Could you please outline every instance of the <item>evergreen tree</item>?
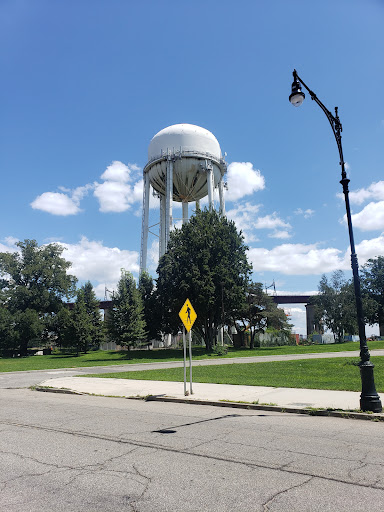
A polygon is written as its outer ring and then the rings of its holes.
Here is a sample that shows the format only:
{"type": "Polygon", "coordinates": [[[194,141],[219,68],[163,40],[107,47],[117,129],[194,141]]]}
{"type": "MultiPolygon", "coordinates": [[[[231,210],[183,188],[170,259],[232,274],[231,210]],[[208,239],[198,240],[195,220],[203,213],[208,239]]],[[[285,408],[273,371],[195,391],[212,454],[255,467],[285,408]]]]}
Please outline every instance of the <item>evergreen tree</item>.
{"type": "Polygon", "coordinates": [[[83,285],[81,289],[83,290],[85,306],[87,314],[89,315],[92,327],[91,338],[91,344],[98,346],[105,340],[105,332],[104,323],[101,316],[99,305],[99,301],[96,297],[92,284],[88,281],[83,285]]]}
{"type": "Polygon", "coordinates": [[[72,317],[73,326],[72,328],[74,337],[73,341],[79,354],[80,351],[87,353],[90,344],[93,338],[94,328],[91,315],[88,313],[85,298],[85,293],[83,288],[80,288],[77,293],[77,298],[73,308],[72,317]]]}
{"type": "Polygon", "coordinates": [[[130,348],[146,340],[145,322],[143,312],[143,307],[141,295],[137,287],[134,279],[131,273],[122,269],[120,279],[117,286],[117,291],[114,295],[112,302],[112,307],[109,312],[107,323],[109,337],[118,344],[130,348]]]}
{"type": "Polygon", "coordinates": [[[52,327],[53,331],[56,335],[56,344],[61,348],[59,349],[74,347],[75,343],[75,336],[73,314],[73,310],[71,310],[67,307],[62,307],[57,314],[53,317],[52,327]]]}
{"type": "Polygon", "coordinates": [[[143,271],[140,276],[139,281],[139,289],[143,305],[143,311],[147,332],[147,340],[148,342],[159,337],[159,329],[161,317],[158,312],[158,307],[154,287],[154,283],[152,278],[147,271],[143,271]]]}
{"type": "Polygon", "coordinates": [[[77,297],[72,310],[64,306],[53,319],[53,328],[57,336],[56,342],[63,348],[73,347],[76,348],[77,353],[82,352],[87,353],[91,346],[98,346],[105,338],[104,331],[104,327],[99,308],[99,301],[97,300],[91,283],[88,282],[77,290],[77,297]]]}
{"type": "Polygon", "coordinates": [[[267,329],[275,329],[279,331],[285,331],[286,333],[290,333],[293,325],[288,322],[287,315],[283,309],[278,307],[272,300],[269,307],[266,312],[267,316],[267,329]]]}

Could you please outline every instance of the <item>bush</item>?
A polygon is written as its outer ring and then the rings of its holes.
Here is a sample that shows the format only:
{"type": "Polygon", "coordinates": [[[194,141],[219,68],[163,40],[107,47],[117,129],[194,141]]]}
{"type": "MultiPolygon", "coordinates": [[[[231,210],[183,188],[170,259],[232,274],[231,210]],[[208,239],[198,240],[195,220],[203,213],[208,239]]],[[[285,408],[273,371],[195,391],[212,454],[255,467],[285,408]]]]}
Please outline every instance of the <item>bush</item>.
{"type": "Polygon", "coordinates": [[[227,354],[228,352],[228,346],[226,345],[215,345],[212,351],[212,354],[219,356],[222,356],[227,354]]]}

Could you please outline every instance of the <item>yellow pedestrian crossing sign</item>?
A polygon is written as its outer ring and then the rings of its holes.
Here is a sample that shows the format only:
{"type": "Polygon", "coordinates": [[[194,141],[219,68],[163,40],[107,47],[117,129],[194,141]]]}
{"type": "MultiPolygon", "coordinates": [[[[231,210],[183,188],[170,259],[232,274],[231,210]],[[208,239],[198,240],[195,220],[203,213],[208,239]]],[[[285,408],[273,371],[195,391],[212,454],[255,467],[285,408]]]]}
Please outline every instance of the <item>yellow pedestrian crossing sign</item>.
{"type": "Polygon", "coordinates": [[[197,315],[192,305],[189,300],[190,299],[187,299],[184,304],[179,313],[179,316],[183,323],[188,333],[190,331],[197,317],[197,315]]]}

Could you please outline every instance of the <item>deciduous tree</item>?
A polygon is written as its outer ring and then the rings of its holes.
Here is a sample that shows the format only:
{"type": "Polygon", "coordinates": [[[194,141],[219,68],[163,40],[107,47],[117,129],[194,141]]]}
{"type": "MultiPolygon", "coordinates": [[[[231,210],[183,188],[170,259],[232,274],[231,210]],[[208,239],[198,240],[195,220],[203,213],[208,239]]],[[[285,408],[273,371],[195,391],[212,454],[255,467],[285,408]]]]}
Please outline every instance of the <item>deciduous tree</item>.
{"type": "Polygon", "coordinates": [[[57,313],[63,305],[63,299],[73,296],[75,289],[76,278],[66,272],[71,264],[62,257],[63,248],[57,244],[51,244],[39,246],[35,240],[25,240],[16,244],[18,251],[11,253],[5,252],[0,254],[0,295],[3,305],[7,307],[10,313],[15,316],[15,327],[21,355],[26,355],[28,346],[43,330],[45,318],[53,313],[57,313]],[[30,321],[30,328],[27,327],[30,321]]]}
{"type": "Polygon", "coordinates": [[[246,254],[247,249],[242,234],[238,232],[234,223],[215,211],[216,210],[197,211],[182,228],[172,231],[166,254],[160,260],[158,268],[157,293],[158,303],[162,313],[162,328],[164,332],[177,333],[181,326],[178,314],[186,299],[189,298],[197,314],[194,330],[204,339],[207,350],[212,350],[218,328],[226,318],[233,318],[233,312],[241,307],[245,300],[247,283],[251,270],[246,254]]]}
{"type": "Polygon", "coordinates": [[[15,351],[17,344],[14,329],[14,317],[5,306],[0,304],[0,352],[2,356],[6,356],[10,355],[15,351]]]}
{"type": "Polygon", "coordinates": [[[361,274],[361,281],[363,293],[368,300],[364,311],[366,315],[368,323],[372,325],[378,322],[380,331],[380,336],[384,336],[384,256],[379,256],[373,259],[369,259],[366,264],[362,267],[361,274]]]}
{"type": "Polygon", "coordinates": [[[290,331],[290,326],[287,321],[287,317],[282,309],[277,307],[273,300],[263,289],[262,283],[254,282],[250,282],[247,289],[245,305],[243,309],[235,312],[234,322],[238,331],[242,332],[249,331],[250,335],[250,349],[254,348],[257,333],[263,333],[268,328],[273,328],[279,330],[290,331]]]}
{"type": "Polygon", "coordinates": [[[342,342],[345,333],[354,334],[357,332],[356,308],[354,298],[354,294],[351,281],[346,280],[342,271],[338,270],[333,273],[329,281],[325,275],[322,276],[319,286],[319,295],[313,300],[321,314],[326,327],[332,331],[338,342],[342,342]]]}

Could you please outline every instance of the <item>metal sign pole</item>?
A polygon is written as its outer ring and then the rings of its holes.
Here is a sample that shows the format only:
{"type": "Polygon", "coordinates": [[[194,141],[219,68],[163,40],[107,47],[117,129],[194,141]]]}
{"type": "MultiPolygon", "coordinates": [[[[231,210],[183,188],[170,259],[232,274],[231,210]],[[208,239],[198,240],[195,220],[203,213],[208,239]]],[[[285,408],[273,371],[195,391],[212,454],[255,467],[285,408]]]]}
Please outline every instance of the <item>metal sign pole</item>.
{"type": "Polygon", "coordinates": [[[190,392],[191,396],[193,394],[192,385],[192,350],[191,333],[191,329],[188,334],[189,336],[189,354],[190,372],[190,392]]]}
{"type": "Polygon", "coordinates": [[[187,330],[189,337],[189,355],[190,377],[190,394],[192,394],[192,351],[191,330],[194,323],[197,317],[197,315],[192,305],[188,299],[186,299],[185,303],[179,312],[179,316],[183,324],[183,339],[184,361],[184,395],[186,396],[189,394],[186,389],[186,340],[185,331],[187,330]]]}
{"type": "Polygon", "coordinates": [[[183,343],[184,361],[184,395],[187,396],[186,381],[186,340],[185,333],[185,329],[183,326],[183,343]]]}

